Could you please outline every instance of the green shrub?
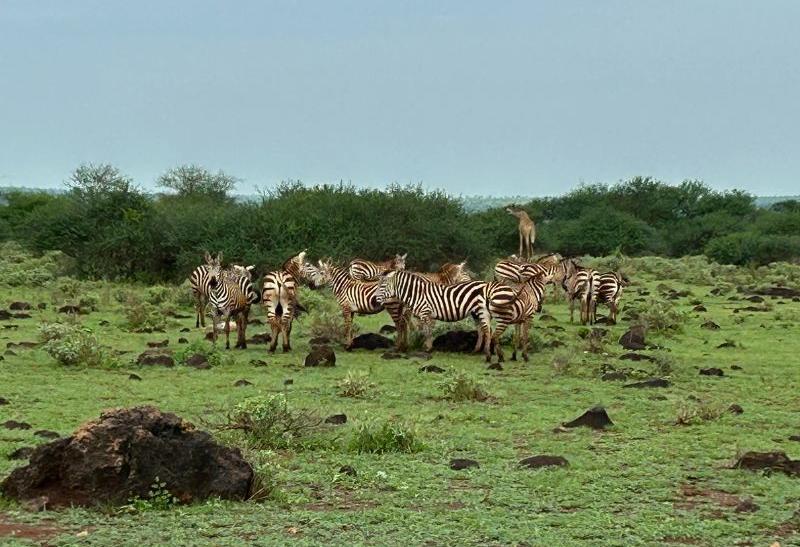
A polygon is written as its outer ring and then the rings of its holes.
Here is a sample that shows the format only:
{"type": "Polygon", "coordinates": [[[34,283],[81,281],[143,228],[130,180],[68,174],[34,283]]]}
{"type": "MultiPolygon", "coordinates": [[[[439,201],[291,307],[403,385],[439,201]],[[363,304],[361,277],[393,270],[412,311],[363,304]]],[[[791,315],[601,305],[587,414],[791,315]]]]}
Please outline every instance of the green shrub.
{"type": "MultiPolygon", "coordinates": [[[[326,337],[334,341],[344,341],[346,332],[343,318],[340,312],[335,312],[321,311],[310,314],[309,323],[309,331],[312,337],[326,337]]],[[[351,329],[353,337],[357,335],[359,331],[359,326],[354,320],[351,329]]]]}
{"type": "Polygon", "coordinates": [[[235,358],[231,353],[221,349],[221,346],[215,346],[209,343],[202,341],[193,341],[192,343],[182,346],[175,354],[175,359],[177,363],[185,365],[187,360],[192,356],[196,354],[201,354],[205,356],[209,364],[214,367],[229,366],[235,364],[235,358]]]}
{"type": "Polygon", "coordinates": [[[155,285],[145,289],[144,296],[144,301],[152,305],[157,306],[163,304],[173,298],[173,290],[169,287],[161,285],[155,285]]]}
{"type": "Polygon", "coordinates": [[[146,497],[141,497],[137,496],[130,498],[127,505],[121,507],[119,512],[126,513],[139,513],[151,511],[162,511],[170,509],[179,503],[179,500],[170,493],[165,482],[161,481],[158,476],[155,480],[150,489],[146,497]]]}
{"type": "Polygon", "coordinates": [[[14,242],[4,242],[0,247],[0,283],[13,287],[24,286],[31,286],[36,287],[48,285],[60,275],[68,273],[71,269],[71,262],[68,257],[59,251],[46,252],[40,256],[36,256],[25,250],[18,244],[14,242]]]}
{"type": "Polygon", "coordinates": [[[246,447],[253,449],[269,449],[298,448],[319,443],[319,439],[314,437],[322,431],[323,421],[315,410],[292,409],[283,393],[261,397],[251,397],[237,403],[226,417],[225,422],[217,427],[221,430],[237,432],[246,447]]]}
{"type": "Polygon", "coordinates": [[[114,366],[118,363],[111,353],[98,342],[92,331],[77,324],[53,323],[46,323],[41,325],[39,331],[40,339],[44,342],[43,349],[60,364],[66,366],[83,366],[99,368],[105,368],[114,366]]]}
{"type": "Polygon", "coordinates": [[[440,382],[438,387],[442,391],[445,398],[458,402],[465,401],[485,401],[490,398],[484,387],[473,377],[462,370],[451,373],[440,382]]]}
{"type": "Polygon", "coordinates": [[[688,314],[679,310],[671,301],[651,298],[646,302],[637,306],[633,306],[633,313],[636,317],[635,324],[643,326],[646,330],[663,333],[674,332],[680,332],[687,319],[688,314]]]}
{"type": "Polygon", "coordinates": [[[165,329],[167,325],[167,319],[163,311],[150,303],[140,301],[136,298],[130,298],[125,307],[126,327],[133,332],[150,332],[158,330],[165,329]]]}
{"type": "Polygon", "coordinates": [[[412,427],[397,423],[386,421],[380,424],[368,423],[360,425],[348,443],[348,449],[353,452],[364,453],[385,453],[394,452],[411,453],[423,450],[425,446],[418,436],[416,430],[412,427]]]}
{"type": "Polygon", "coordinates": [[[375,386],[369,379],[369,374],[352,370],[347,372],[346,376],[336,384],[339,391],[339,395],[343,397],[359,398],[367,395],[375,386]]]}

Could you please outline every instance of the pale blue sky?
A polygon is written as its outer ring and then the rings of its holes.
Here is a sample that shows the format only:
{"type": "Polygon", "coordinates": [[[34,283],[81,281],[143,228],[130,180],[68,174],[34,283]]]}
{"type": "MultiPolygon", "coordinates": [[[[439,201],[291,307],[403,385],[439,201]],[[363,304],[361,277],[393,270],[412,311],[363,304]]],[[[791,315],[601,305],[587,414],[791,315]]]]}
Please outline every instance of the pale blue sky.
{"type": "Polygon", "coordinates": [[[544,195],[563,192],[581,182],[612,182],[642,173],[672,182],[698,177],[717,188],[741,187],[760,195],[800,192],[800,1],[596,1],[519,2],[421,1],[83,1],[0,0],[0,185],[58,186],[80,162],[112,162],[147,189],[167,167],[192,161],[242,177],[239,192],[248,193],[290,178],[313,182],[351,181],[359,185],[418,182],[455,193],[544,195]]]}

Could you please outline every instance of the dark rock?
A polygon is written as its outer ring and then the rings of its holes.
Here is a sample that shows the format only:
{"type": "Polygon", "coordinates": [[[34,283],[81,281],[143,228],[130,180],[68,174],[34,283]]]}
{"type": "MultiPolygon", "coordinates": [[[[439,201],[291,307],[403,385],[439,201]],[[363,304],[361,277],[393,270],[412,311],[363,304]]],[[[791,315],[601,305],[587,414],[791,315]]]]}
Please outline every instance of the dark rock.
{"type": "Polygon", "coordinates": [[[721,369],[713,367],[708,368],[703,368],[699,370],[699,374],[709,376],[723,376],[724,372],[721,369]]]}
{"type": "Polygon", "coordinates": [[[19,301],[15,301],[10,304],[9,307],[10,310],[16,310],[20,311],[25,310],[31,310],[32,308],[31,304],[27,302],[19,301]]]}
{"type": "Polygon", "coordinates": [[[468,469],[473,467],[478,468],[480,467],[479,463],[475,460],[471,459],[459,458],[455,458],[450,460],[449,467],[454,470],[461,470],[468,469]]]}
{"type": "Polygon", "coordinates": [[[388,352],[384,352],[381,356],[382,359],[391,360],[401,359],[404,358],[404,355],[398,352],[394,351],[386,351],[388,352]]]}
{"type": "Polygon", "coordinates": [[[577,418],[567,423],[562,423],[563,427],[572,428],[581,426],[585,426],[594,429],[602,429],[608,426],[612,426],[614,425],[604,408],[599,405],[588,410],[577,418]]]}
{"type": "Polygon", "coordinates": [[[186,327],[182,328],[180,330],[181,333],[186,333],[191,331],[191,329],[186,327]]]}
{"type": "Polygon", "coordinates": [[[708,320],[701,324],[700,327],[709,330],[719,330],[720,326],[714,322],[710,320],[708,320]]]}
{"type": "Polygon", "coordinates": [[[384,325],[379,329],[379,333],[384,334],[392,334],[396,333],[397,329],[394,325],[390,325],[386,324],[388,325],[384,325]]]}
{"type": "Polygon", "coordinates": [[[80,307],[75,305],[67,304],[62,306],[57,310],[59,313],[76,314],[82,313],[80,307]]]}
{"type": "Polygon", "coordinates": [[[542,455],[538,455],[523,459],[519,463],[520,466],[534,469],[537,468],[553,466],[568,466],[569,464],[567,460],[560,456],[542,455]]]}
{"type": "Polygon", "coordinates": [[[46,439],[56,439],[62,437],[58,432],[47,430],[38,430],[34,432],[35,436],[46,439]]]}
{"type": "Polygon", "coordinates": [[[185,365],[191,367],[198,369],[204,370],[212,368],[210,363],[208,361],[208,356],[202,353],[194,353],[185,360],[185,365]]]}
{"type": "Polygon", "coordinates": [[[744,299],[746,300],[755,303],[763,303],[765,299],[761,296],[757,295],[753,295],[746,298],[744,299]]]}
{"type": "Polygon", "coordinates": [[[736,365],[735,364],[730,366],[731,370],[743,370],[742,366],[736,365]]]}
{"type": "Polygon", "coordinates": [[[605,373],[601,376],[601,380],[606,381],[622,381],[627,380],[627,373],[620,371],[614,371],[605,373]]]}
{"type": "Polygon", "coordinates": [[[792,460],[783,452],[747,452],[740,457],[736,462],[733,467],[753,470],[763,470],[780,471],[788,475],[800,475],[800,460],[792,460]]]}
{"type": "Polygon", "coordinates": [[[36,342],[30,342],[25,341],[21,342],[16,342],[18,343],[10,342],[7,343],[7,348],[15,348],[30,349],[38,347],[40,344],[36,342]]]}
{"type": "Polygon", "coordinates": [[[330,344],[331,342],[330,338],[323,336],[318,337],[310,338],[309,343],[311,346],[326,345],[330,344]]]}
{"type": "Polygon", "coordinates": [[[293,379],[289,378],[290,379],[285,379],[283,383],[285,387],[286,386],[289,385],[293,385],[293,379]]]}
{"type": "Polygon", "coordinates": [[[337,425],[345,424],[347,421],[347,416],[344,414],[336,414],[329,416],[325,419],[325,423],[337,425]]]}
{"type": "Polygon", "coordinates": [[[7,405],[11,404],[10,403],[9,400],[3,397],[0,397],[0,406],[7,405]]]}
{"type": "Polygon", "coordinates": [[[175,363],[173,356],[168,350],[158,349],[149,349],[140,354],[137,358],[136,362],[140,365],[173,367],[175,363]]]}
{"type": "Polygon", "coordinates": [[[652,362],[655,362],[655,358],[651,356],[645,354],[631,353],[625,353],[627,354],[620,355],[618,359],[623,360],[640,361],[644,360],[652,362]]]}
{"type": "Polygon", "coordinates": [[[493,363],[487,366],[487,370],[493,370],[502,371],[503,369],[502,365],[498,362],[497,363],[493,363]]]}
{"type": "Polygon", "coordinates": [[[357,474],[355,468],[349,465],[343,465],[345,466],[341,466],[339,470],[339,474],[351,476],[355,477],[357,474]]]}
{"type": "Polygon", "coordinates": [[[547,314],[543,314],[539,316],[539,321],[548,322],[555,322],[557,321],[555,317],[551,315],[547,314]]]}
{"type": "Polygon", "coordinates": [[[650,378],[642,381],[629,384],[622,386],[625,388],[665,388],[670,386],[670,382],[668,380],[661,378],[650,378]]]}
{"type": "Polygon", "coordinates": [[[557,325],[550,325],[546,327],[548,329],[559,332],[564,332],[565,330],[565,328],[561,326],[557,325]]]}
{"type": "Polygon", "coordinates": [[[645,335],[644,328],[639,325],[632,327],[620,337],[619,344],[624,348],[630,350],[641,350],[646,348],[645,343],[645,335]]]}
{"type": "Polygon", "coordinates": [[[6,429],[15,430],[27,430],[31,429],[31,425],[25,422],[20,422],[13,420],[8,420],[2,424],[6,429]]]}
{"type": "Polygon", "coordinates": [[[733,313],[738,313],[742,311],[753,312],[766,312],[770,311],[770,309],[766,307],[746,306],[747,307],[737,308],[733,310],[733,313]]]}
{"type": "Polygon", "coordinates": [[[311,352],[306,357],[304,361],[304,366],[309,367],[315,367],[319,366],[324,367],[330,367],[335,366],[336,358],[334,351],[329,346],[318,346],[312,348],[311,352]]]}
{"type": "Polygon", "coordinates": [[[752,498],[748,497],[739,500],[734,510],[736,513],[749,512],[755,512],[759,510],[759,506],[753,502],[752,498]]]}
{"type": "Polygon", "coordinates": [[[159,341],[147,342],[147,346],[150,348],[163,348],[167,347],[169,343],[169,339],[164,339],[166,340],[159,341]]]}
{"type": "Polygon", "coordinates": [[[615,324],[609,317],[605,316],[601,317],[600,317],[595,320],[595,324],[604,324],[611,325],[615,324]]]}
{"type": "Polygon", "coordinates": [[[406,356],[409,358],[424,360],[429,360],[432,358],[432,354],[427,352],[421,351],[408,352],[406,356]]]}
{"type": "Polygon", "coordinates": [[[724,348],[735,348],[736,346],[735,342],[731,341],[727,341],[717,346],[717,349],[724,348]]]}
{"type": "Polygon", "coordinates": [[[734,414],[742,414],[744,411],[742,407],[738,404],[731,404],[728,409],[728,411],[734,414]]]}
{"type": "Polygon", "coordinates": [[[37,309],[40,310],[46,310],[48,306],[47,303],[42,302],[37,304],[37,309]]]}
{"type": "Polygon", "coordinates": [[[141,381],[142,379],[140,376],[134,373],[130,373],[128,377],[129,380],[137,381],[141,381]]]}
{"type": "Polygon", "coordinates": [[[8,350],[5,350],[4,355],[11,356],[16,356],[17,354],[16,352],[10,349],[6,349],[8,350]]]}
{"type": "Polygon", "coordinates": [[[153,407],[144,406],[128,409],[118,409],[104,412],[97,421],[89,422],[77,430],[73,436],[52,441],[35,449],[28,465],[14,470],[0,485],[0,489],[6,497],[24,501],[47,495],[50,507],[91,506],[104,503],[121,504],[133,497],[146,498],[156,477],[165,484],[170,494],[185,503],[216,497],[240,501],[249,498],[254,472],[239,451],[216,443],[209,434],[198,430],[174,414],[163,413],[153,407]]]}
{"type": "Polygon", "coordinates": [[[240,379],[233,383],[234,388],[235,387],[244,387],[253,385],[253,383],[245,379],[240,379]]]}
{"type": "Polygon", "coordinates": [[[693,307],[693,311],[696,312],[707,312],[707,308],[705,306],[701,305],[698,305],[693,307]]]}
{"type": "Polygon", "coordinates": [[[800,435],[792,435],[788,437],[788,440],[798,442],[800,442],[800,435]]]}
{"type": "Polygon", "coordinates": [[[22,447],[15,450],[9,454],[8,459],[11,460],[22,460],[30,458],[30,457],[34,450],[34,447],[22,447]]]}
{"type": "Polygon", "coordinates": [[[800,290],[787,287],[779,287],[769,287],[757,289],[751,292],[755,294],[765,296],[774,296],[784,298],[793,298],[800,297],[800,290]]]}
{"type": "Polygon", "coordinates": [[[391,339],[376,333],[365,333],[354,338],[348,349],[364,349],[368,350],[381,349],[391,348],[394,344],[391,339]]]}
{"type": "Polygon", "coordinates": [[[269,333],[262,333],[260,334],[256,334],[246,341],[249,343],[256,344],[267,344],[271,342],[272,338],[269,333]]]}
{"type": "Polygon", "coordinates": [[[14,319],[28,319],[32,317],[30,314],[23,312],[18,312],[13,314],[12,313],[14,319]]]}
{"type": "Polygon", "coordinates": [[[102,320],[99,322],[99,326],[101,326],[105,327],[110,325],[110,322],[107,320],[102,320]]]}
{"type": "Polygon", "coordinates": [[[436,337],[433,342],[433,350],[444,352],[467,353],[472,353],[477,343],[477,331],[453,330],[455,331],[449,331],[436,337]]]}
{"type": "Polygon", "coordinates": [[[433,373],[444,373],[445,369],[442,368],[435,365],[425,365],[425,366],[420,367],[419,372],[433,373]]]}
{"type": "Polygon", "coordinates": [[[266,361],[259,359],[254,359],[250,361],[250,365],[257,367],[264,367],[269,365],[266,361]]]}
{"type": "Polygon", "coordinates": [[[182,337],[178,339],[178,343],[181,344],[187,344],[190,342],[184,337],[182,337]]]}
{"type": "Polygon", "coordinates": [[[8,320],[12,318],[12,317],[11,313],[6,310],[2,309],[0,309],[0,320],[8,320]]]}
{"type": "MultiPolygon", "coordinates": [[[[4,325],[3,328],[6,329],[13,330],[17,330],[19,326],[14,324],[10,324],[12,325],[4,325]]],[[[1,320],[3,318],[1,317],[0,317],[1,320]]]]}

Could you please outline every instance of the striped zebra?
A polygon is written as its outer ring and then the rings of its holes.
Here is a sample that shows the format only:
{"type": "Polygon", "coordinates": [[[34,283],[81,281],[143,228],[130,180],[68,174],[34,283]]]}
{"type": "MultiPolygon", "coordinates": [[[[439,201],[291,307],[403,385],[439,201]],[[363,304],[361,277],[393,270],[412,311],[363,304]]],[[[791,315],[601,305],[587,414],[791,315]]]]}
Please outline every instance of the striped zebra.
{"type": "MultiPolygon", "coordinates": [[[[499,314],[503,307],[510,306],[516,297],[516,293],[511,287],[494,282],[474,281],[449,285],[441,285],[410,272],[400,271],[392,271],[382,277],[377,298],[378,302],[386,302],[395,297],[420,320],[425,338],[425,350],[429,352],[432,348],[432,329],[435,319],[450,322],[472,317],[479,329],[479,340],[491,340],[491,317],[499,314]]],[[[482,344],[487,361],[491,361],[491,349],[488,343],[482,344]]],[[[480,351],[480,345],[476,345],[475,352],[480,351]]]]}
{"type": "Polygon", "coordinates": [[[591,305],[590,322],[593,323],[596,321],[596,308],[598,303],[605,303],[609,308],[609,313],[608,317],[611,322],[616,324],[619,302],[622,296],[623,287],[627,285],[627,281],[625,277],[616,272],[606,272],[597,276],[596,281],[593,285],[593,293],[591,305]]]}
{"type": "Polygon", "coordinates": [[[221,271],[219,282],[212,289],[209,301],[212,308],[213,330],[213,341],[216,345],[217,337],[217,325],[220,319],[224,319],[226,339],[226,349],[230,349],[229,337],[230,331],[230,318],[235,316],[237,327],[237,342],[235,347],[243,349],[247,347],[245,334],[250,306],[259,301],[260,297],[251,280],[251,271],[244,267],[245,274],[242,273],[242,266],[221,271]]]}
{"type": "Polygon", "coordinates": [[[291,350],[290,338],[293,321],[297,311],[297,283],[308,274],[305,260],[306,252],[305,250],[284,262],[280,270],[271,271],[264,276],[262,287],[262,302],[272,333],[272,342],[269,348],[270,353],[275,353],[279,336],[283,335],[282,351],[286,352],[291,350]]]}
{"type": "Polygon", "coordinates": [[[392,319],[397,329],[396,344],[398,350],[405,351],[407,344],[407,327],[402,305],[395,299],[387,299],[378,301],[377,296],[380,282],[365,282],[352,279],[348,269],[338,267],[330,261],[319,260],[318,267],[309,265],[311,280],[315,286],[329,285],[341,309],[345,326],[345,347],[350,348],[353,340],[352,331],[353,315],[372,315],[380,312],[385,309],[392,319]]]}
{"type": "Polygon", "coordinates": [[[384,261],[376,262],[363,259],[355,259],[350,262],[348,270],[350,275],[353,280],[362,281],[376,281],[385,273],[392,270],[404,270],[407,253],[402,255],[398,254],[393,258],[384,261]]]}
{"type": "Polygon", "coordinates": [[[205,252],[204,259],[206,263],[195,268],[190,275],[190,284],[193,296],[195,300],[196,316],[196,328],[205,327],[205,314],[212,288],[217,285],[221,271],[222,252],[218,253],[217,257],[213,257],[207,252],[205,252]]]}
{"type": "Polygon", "coordinates": [[[574,309],[576,300],[580,300],[580,318],[582,325],[591,322],[591,313],[595,291],[595,287],[598,281],[599,273],[594,269],[577,266],[573,261],[572,265],[574,268],[573,272],[563,280],[562,285],[566,293],[570,306],[570,322],[574,322],[574,309]]]}
{"type": "Polygon", "coordinates": [[[415,274],[425,278],[433,282],[446,285],[471,281],[472,279],[469,273],[466,269],[466,261],[457,264],[453,263],[444,263],[437,272],[414,272],[415,274]]]}
{"type": "Polygon", "coordinates": [[[517,297],[510,306],[501,308],[494,317],[497,323],[492,339],[499,363],[505,361],[500,339],[507,327],[513,324],[515,328],[513,343],[513,351],[511,360],[516,360],[517,349],[521,348],[522,357],[525,362],[529,361],[528,354],[529,332],[531,320],[536,313],[540,311],[544,297],[545,287],[551,280],[553,274],[549,272],[531,277],[522,285],[517,297]]]}

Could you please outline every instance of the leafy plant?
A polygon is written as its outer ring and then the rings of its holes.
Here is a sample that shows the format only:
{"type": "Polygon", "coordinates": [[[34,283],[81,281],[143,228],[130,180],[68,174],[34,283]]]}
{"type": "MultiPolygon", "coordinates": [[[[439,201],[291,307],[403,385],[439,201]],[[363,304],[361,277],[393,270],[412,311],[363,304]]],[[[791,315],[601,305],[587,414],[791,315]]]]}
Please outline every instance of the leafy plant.
{"type": "Polygon", "coordinates": [[[356,398],[365,396],[376,385],[369,381],[369,374],[352,370],[347,372],[346,376],[336,384],[339,389],[339,395],[343,397],[349,397],[356,398]]]}
{"type": "Polygon", "coordinates": [[[179,503],[179,500],[170,493],[165,482],[161,481],[157,475],[149,490],[147,496],[143,498],[138,496],[130,498],[128,504],[120,508],[120,512],[135,513],[139,513],[151,511],[162,511],[170,509],[179,503]]]}
{"type": "Polygon", "coordinates": [[[78,324],[52,323],[44,323],[39,330],[40,339],[44,342],[43,349],[60,364],[66,366],[81,366],[104,368],[116,366],[117,362],[115,358],[106,348],[102,347],[90,329],[83,327],[78,324]]]}
{"type": "Polygon", "coordinates": [[[437,385],[443,393],[445,398],[455,401],[485,401],[489,399],[489,395],[483,386],[473,377],[462,370],[456,372],[452,372],[437,385]]]}
{"type": "Polygon", "coordinates": [[[222,350],[220,346],[216,346],[202,341],[193,341],[192,343],[182,346],[175,354],[176,362],[185,365],[188,359],[195,354],[200,354],[205,356],[209,364],[214,367],[229,366],[235,362],[234,356],[229,352],[222,350]]]}
{"type": "Polygon", "coordinates": [[[413,453],[424,449],[425,445],[419,438],[415,428],[402,424],[386,421],[379,424],[367,423],[360,425],[355,433],[349,440],[348,449],[353,452],[364,453],[379,453],[396,452],[413,453]]]}

